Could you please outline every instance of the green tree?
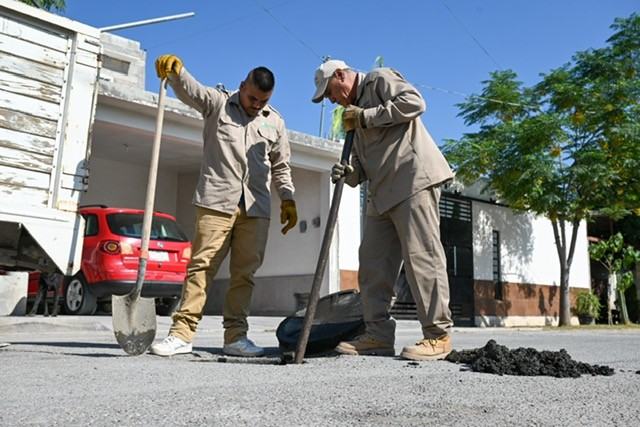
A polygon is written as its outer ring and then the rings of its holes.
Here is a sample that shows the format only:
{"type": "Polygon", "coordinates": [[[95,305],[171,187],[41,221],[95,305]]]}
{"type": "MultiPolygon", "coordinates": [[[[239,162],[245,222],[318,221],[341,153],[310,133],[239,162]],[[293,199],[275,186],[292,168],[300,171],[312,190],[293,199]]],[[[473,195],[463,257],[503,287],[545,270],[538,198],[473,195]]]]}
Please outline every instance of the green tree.
{"type": "Polygon", "coordinates": [[[569,275],[574,254],[579,224],[595,213],[621,218],[633,211],[640,212],[640,181],[637,171],[640,166],[640,15],[633,14],[628,18],[617,18],[611,28],[615,31],[605,47],[577,53],[570,62],[541,76],[541,82],[531,87],[524,87],[512,70],[492,72],[490,79],[483,82],[483,91],[460,104],[460,114],[468,125],[478,126],[478,131],[464,134],[460,140],[448,140],[442,149],[456,170],[456,176],[464,183],[483,182],[485,191],[489,191],[516,210],[529,211],[548,218],[552,225],[560,268],[560,303],[559,326],[570,325],[569,275]]]}
{"type": "MultiPolygon", "coordinates": [[[[624,245],[623,236],[621,233],[617,233],[605,241],[600,241],[589,246],[589,253],[592,258],[600,262],[609,273],[609,287],[614,285],[613,280],[615,280],[615,285],[624,324],[630,324],[625,297],[625,291],[633,285],[634,281],[633,271],[627,270],[640,261],[640,252],[633,247],[624,245]]],[[[608,312],[608,324],[612,323],[611,309],[609,305],[608,312]]],[[[608,291],[608,299],[610,294],[608,291]]]]}
{"type": "Polygon", "coordinates": [[[19,0],[23,3],[50,11],[53,8],[61,12],[64,12],[66,5],[65,0],[19,0]]]}

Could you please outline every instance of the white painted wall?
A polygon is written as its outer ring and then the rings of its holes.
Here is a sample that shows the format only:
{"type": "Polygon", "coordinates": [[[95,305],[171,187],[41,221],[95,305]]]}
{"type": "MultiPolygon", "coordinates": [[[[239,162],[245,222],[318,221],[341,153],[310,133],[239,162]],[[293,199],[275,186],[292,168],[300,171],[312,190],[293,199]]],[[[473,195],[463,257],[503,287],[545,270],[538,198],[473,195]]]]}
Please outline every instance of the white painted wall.
{"type": "Polygon", "coordinates": [[[296,189],[294,197],[298,215],[298,224],[284,236],[281,231],[284,225],[280,223],[280,200],[273,186],[271,190],[272,198],[271,204],[272,209],[268,243],[264,262],[257,276],[263,277],[283,275],[305,275],[314,273],[326,223],[326,216],[322,216],[321,207],[322,198],[321,191],[321,180],[324,176],[319,172],[294,168],[292,168],[292,178],[296,189]],[[320,225],[315,227],[313,223],[313,218],[320,218],[320,225]],[[302,232],[301,225],[302,221],[306,222],[306,231],[302,232]]]}
{"type": "MultiPolygon", "coordinates": [[[[472,203],[474,254],[474,279],[479,280],[492,280],[492,230],[500,231],[501,242],[502,276],[505,281],[516,283],[526,283],[542,285],[559,285],[560,275],[559,262],[551,222],[545,217],[536,218],[531,213],[517,214],[505,207],[475,201],[472,203]]],[[[586,225],[585,221],[579,227],[574,259],[570,271],[570,286],[585,288],[590,287],[590,273],[586,225]]],[[[570,239],[571,227],[567,228],[567,239],[570,239]]]]}
{"type": "MultiPolygon", "coordinates": [[[[102,204],[113,207],[144,209],[145,204],[149,171],[149,167],[140,166],[120,161],[115,161],[91,156],[89,184],[88,191],[81,197],[81,205],[96,204],[102,204]]],[[[176,197],[178,186],[178,177],[176,173],[159,170],[157,178],[155,201],[155,210],[164,212],[176,216],[176,197]]]]}
{"type": "Polygon", "coordinates": [[[9,272],[6,274],[0,274],[0,316],[21,316],[26,314],[26,307],[29,272],[9,272]]]}
{"type": "Polygon", "coordinates": [[[338,215],[338,239],[339,243],[338,250],[338,264],[340,270],[346,270],[357,271],[359,268],[359,261],[358,254],[361,238],[361,219],[360,196],[360,187],[353,188],[345,184],[343,191],[342,198],[338,215]]]}

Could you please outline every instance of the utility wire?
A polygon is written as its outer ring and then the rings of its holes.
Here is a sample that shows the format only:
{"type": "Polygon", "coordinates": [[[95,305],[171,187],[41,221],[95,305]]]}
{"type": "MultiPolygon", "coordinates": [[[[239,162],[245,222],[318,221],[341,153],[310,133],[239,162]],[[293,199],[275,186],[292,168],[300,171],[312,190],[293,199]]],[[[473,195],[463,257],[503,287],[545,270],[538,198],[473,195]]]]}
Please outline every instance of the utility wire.
{"type": "MultiPolygon", "coordinates": [[[[146,48],[145,51],[151,51],[157,48],[165,45],[170,44],[183,40],[187,39],[209,32],[222,28],[254,16],[259,15],[263,13],[262,11],[257,11],[231,20],[215,26],[209,26],[204,30],[191,33],[188,35],[155,45],[146,48]]],[[[295,0],[290,0],[270,7],[273,9],[281,7],[294,2],[295,0]]]]}
{"type": "MultiPolygon", "coordinates": [[[[479,99],[483,99],[487,101],[517,106],[521,106],[527,108],[537,108],[537,107],[482,97],[475,95],[470,95],[450,90],[414,83],[413,82],[414,86],[421,87],[426,89],[455,95],[470,99],[474,98],[479,99]]],[[[316,57],[323,61],[327,60],[330,58],[321,56],[299,37],[295,35],[292,31],[273,15],[270,10],[263,6],[258,0],[254,0],[257,5],[289,33],[293,37],[306,48],[316,57]]],[[[203,31],[199,32],[168,42],[170,43],[217,29],[245,19],[263,12],[255,12],[235,19],[215,27],[210,27],[203,31]]],[[[443,0],[441,1],[444,5],[459,23],[497,66],[500,67],[497,63],[475,38],[468,31],[443,0]]],[[[272,7],[272,9],[291,3],[296,0],[290,0],[272,7]]],[[[162,45],[157,45],[146,49],[151,50],[162,45]]]]}
{"type": "Polygon", "coordinates": [[[484,52],[499,69],[503,69],[502,68],[483,46],[471,33],[464,25],[459,18],[455,15],[451,9],[444,0],[440,0],[445,7],[455,19],[458,23],[473,40],[484,52]]]}
{"type": "Polygon", "coordinates": [[[499,100],[497,99],[484,97],[476,95],[470,95],[463,93],[435,87],[423,85],[418,83],[411,83],[415,86],[425,88],[429,90],[437,91],[449,94],[451,94],[463,97],[467,99],[480,99],[491,102],[504,104],[507,105],[518,106],[530,109],[539,109],[539,106],[529,105],[525,104],[499,100]]]}
{"type": "Polygon", "coordinates": [[[297,36],[286,26],[279,20],[265,7],[257,0],[254,0],[257,5],[259,6],[293,37],[304,46],[314,55],[321,60],[325,59],[313,50],[313,49],[300,38],[297,36]]]}
{"type": "MultiPolygon", "coordinates": [[[[519,106],[526,108],[537,109],[537,106],[532,106],[519,103],[508,102],[490,98],[487,98],[475,95],[469,95],[459,92],[418,84],[413,84],[416,86],[422,87],[427,89],[461,96],[467,99],[482,99],[491,102],[506,104],[506,105],[519,106]]],[[[327,60],[318,54],[306,43],[302,39],[297,36],[279,20],[266,8],[257,0],[254,0],[259,6],[290,34],[311,52],[315,56],[322,60],[327,60]]],[[[500,65],[494,60],[488,52],[466,28],[444,1],[445,0],[441,0],[444,5],[467,33],[478,45],[493,62],[501,69],[500,65]]]]}

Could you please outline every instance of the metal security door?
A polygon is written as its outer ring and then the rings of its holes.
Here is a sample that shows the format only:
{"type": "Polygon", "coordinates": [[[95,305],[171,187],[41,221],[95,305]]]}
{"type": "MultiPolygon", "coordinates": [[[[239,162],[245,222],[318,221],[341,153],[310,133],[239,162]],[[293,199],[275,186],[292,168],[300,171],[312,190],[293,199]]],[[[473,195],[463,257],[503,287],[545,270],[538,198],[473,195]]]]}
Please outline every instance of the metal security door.
{"type": "MultiPolygon", "coordinates": [[[[461,197],[444,193],[440,198],[441,232],[441,239],[447,259],[447,271],[450,289],[450,307],[455,326],[474,326],[473,258],[472,239],[471,202],[461,197]]],[[[391,314],[398,319],[416,319],[416,306],[404,274],[403,269],[395,286],[396,300],[391,310],[391,314]]]]}
{"type": "Polygon", "coordinates": [[[455,195],[442,195],[440,202],[441,225],[440,223],[441,239],[447,257],[447,268],[450,290],[450,307],[455,326],[474,326],[473,258],[472,226],[471,215],[471,202],[455,195]]]}

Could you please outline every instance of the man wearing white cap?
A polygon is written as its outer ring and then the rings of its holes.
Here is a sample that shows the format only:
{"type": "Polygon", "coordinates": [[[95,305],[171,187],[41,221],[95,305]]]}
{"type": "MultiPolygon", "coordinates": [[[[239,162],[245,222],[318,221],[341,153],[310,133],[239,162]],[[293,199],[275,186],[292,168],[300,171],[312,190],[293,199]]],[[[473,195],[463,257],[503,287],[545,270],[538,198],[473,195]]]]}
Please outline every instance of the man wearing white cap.
{"type": "Polygon", "coordinates": [[[350,165],[334,164],[331,176],[334,183],[344,175],[346,184],[355,187],[365,181],[369,182],[370,200],[359,255],[358,280],[362,298],[366,332],[352,341],[341,342],[335,349],[341,354],[394,356],[395,322],[389,313],[395,284],[403,262],[407,279],[417,307],[417,314],[422,326],[423,338],[414,345],[403,348],[401,357],[414,360],[435,360],[444,358],[451,351],[450,332],[453,324],[449,307],[449,291],[445,254],[440,240],[439,221],[439,202],[441,185],[452,178],[453,174],[446,160],[424,126],[420,118],[426,107],[421,94],[394,69],[378,68],[367,74],[353,71],[344,61],[331,60],[322,64],[315,72],[316,91],[311,101],[317,103],[326,98],[345,107],[342,119],[345,132],[354,130],[355,134],[350,165]]]}

